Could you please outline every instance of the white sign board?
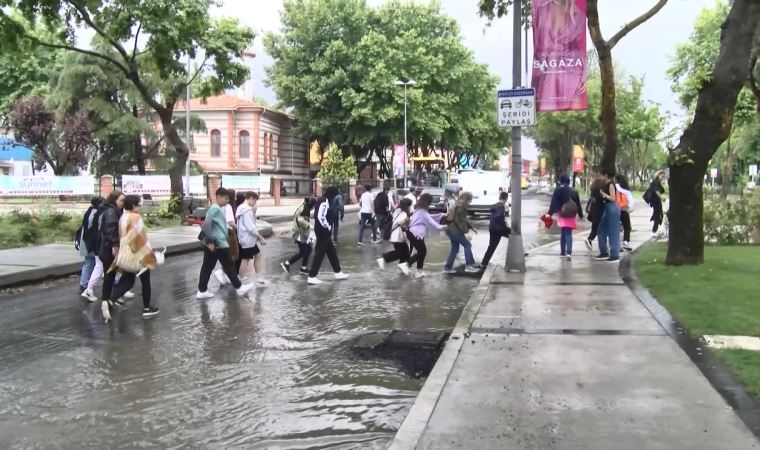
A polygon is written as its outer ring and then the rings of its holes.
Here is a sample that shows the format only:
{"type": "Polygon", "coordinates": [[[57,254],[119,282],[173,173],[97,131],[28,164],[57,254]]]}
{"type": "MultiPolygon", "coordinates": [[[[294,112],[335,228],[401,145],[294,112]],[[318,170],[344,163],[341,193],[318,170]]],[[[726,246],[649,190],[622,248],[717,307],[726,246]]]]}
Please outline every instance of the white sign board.
{"type": "MultiPolygon", "coordinates": [[[[148,194],[155,197],[171,197],[171,184],[169,175],[122,175],[122,192],[128,195],[130,194],[139,195],[148,194]]],[[[190,196],[205,196],[205,190],[203,176],[199,175],[190,177],[190,196]]],[[[186,177],[182,176],[183,192],[187,192],[186,177]]]]}
{"type": "Polygon", "coordinates": [[[221,182],[222,186],[227,189],[232,189],[239,192],[247,191],[251,191],[259,193],[269,193],[271,189],[271,176],[258,176],[236,175],[223,175],[221,182]]]}
{"type": "Polygon", "coordinates": [[[717,178],[718,174],[718,169],[716,168],[712,168],[710,171],[710,175],[713,179],[717,178]]]}
{"type": "Polygon", "coordinates": [[[758,173],[758,166],[753,164],[749,166],[749,175],[752,177],[756,176],[758,173]]]}
{"type": "Polygon", "coordinates": [[[0,176],[0,196],[14,196],[29,197],[52,196],[68,195],[69,196],[92,196],[95,192],[95,179],[90,176],[62,176],[38,175],[36,176],[0,176]]]}
{"type": "Polygon", "coordinates": [[[531,88],[524,89],[502,90],[498,91],[497,98],[498,123],[500,127],[518,127],[531,126],[535,125],[536,117],[536,110],[535,89],[531,88]]]}

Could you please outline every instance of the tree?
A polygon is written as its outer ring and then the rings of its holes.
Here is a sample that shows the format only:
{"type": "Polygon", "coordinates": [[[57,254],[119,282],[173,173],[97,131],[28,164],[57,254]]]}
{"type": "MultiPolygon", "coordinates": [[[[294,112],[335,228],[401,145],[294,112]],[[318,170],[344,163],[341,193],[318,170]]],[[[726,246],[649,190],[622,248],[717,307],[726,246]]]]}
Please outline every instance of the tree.
{"type": "Polygon", "coordinates": [[[57,120],[53,111],[46,107],[42,98],[38,97],[28,97],[16,101],[13,105],[9,116],[11,125],[14,129],[16,139],[33,149],[36,170],[44,170],[47,164],[51,167],[55,175],[76,175],[80,169],[86,169],[88,160],[88,152],[92,143],[89,122],[85,111],[80,110],[65,114],[57,120]]]}
{"type": "Polygon", "coordinates": [[[242,53],[252,42],[255,33],[249,28],[240,26],[236,20],[228,18],[212,18],[210,12],[215,3],[211,0],[174,1],[156,0],[94,0],[85,2],[80,0],[1,0],[0,11],[0,51],[7,45],[12,47],[21,42],[49,48],[66,50],[89,55],[107,61],[114,69],[123,73],[140,95],[144,103],[158,116],[170,147],[173,164],[169,171],[173,198],[179,198],[183,192],[182,175],[190,152],[174,124],[174,110],[187,85],[200,77],[200,95],[208,96],[242,84],[248,76],[248,69],[242,61],[242,53]],[[29,24],[39,21],[66,29],[66,38],[64,42],[42,38],[28,32],[29,24]],[[108,52],[77,46],[75,30],[80,27],[88,29],[110,47],[108,52]],[[201,63],[189,73],[184,61],[188,58],[200,58],[201,63]],[[7,12],[8,7],[17,9],[24,19],[7,12]]]}
{"type": "Polygon", "coordinates": [[[403,142],[404,90],[394,83],[400,78],[414,79],[418,84],[408,90],[408,117],[409,153],[414,154],[447,153],[449,157],[464,153],[479,155],[497,152],[506,142],[506,135],[497,126],[494,103],[497,79],[488,73],[486,66],[475,62],[472,53],[463,46],[456,21],[442,14],[438,4],[421,5],[410,2],[391,1],[378,8],[370,8],[364,0],[286,0],[282,13],[282,33],[266,35],[264,44],[275,63],[267,69],[268,81],[285,107],[289,108],[311,137],[322,142],[336,142],[344,152],[350,152],[360,161],[367,160],[374,154],[380,158],[382,171],[387,176],[391,176],[391,165],[385,159],[385,151],[391,144],[403,142]]]}
{"type": "Polygon", "coordinates": [[[699,89],[693,119],[682,135],[678,145],[670,154],[670,177],[671,203],[669,216],[671,229],[666,263],[670,265],[691,265],[704,263],[703,199],[703,181],[709,162],[721,144],[729,136],[733,121],[738,95],[746,84],[751,68],[751,57],[760,22],[760,3],[755,0],[734,0],[726,20],[722,26],[720,50],[710,77],[699,89]]]}
{"type": "MultiPolygon", "coordinates": [[[[0,124],[6,122],[13,103],[20,98],[32,96],[44,96],[50,91],[50,77],[60,69],[62,56],[62,52],[56,49],[21,45],[13,48],[4,48],[0,45],[0,124]]],[[[40,26],[29,31],[32,35],[53,39],[55,38],[40,26]]]]}
{"type": "Polygon", "coordinates": [[[317,176],[322,182],[324,187],[341,187],[347,185],[350,180],[357,178],[356,164],[352,154],[345,158],[339,148],[333,143],[328,150],[326,158],[317,176]]]}
{"type": "MultiPolygon", "coordinates": [[[[609,39],[605,39],[601,29],[598,7],[598,0],[587,0],[587,8],[588,28],[598,57],[601,79],[601,117],[604,139],[604,148],[601,163],[603,167],[614,168],[618,151],[620,147],[620,142],[617,125],[615,73],[612,55],[612,51],[619,42],[632,31],[647,21],[655,15],[667,4],[668,0],[660,0],[648,10],[628,23],[619,30],[609,39]]],[[[478,0],[479,7],[481,14],[490,20],[507,15],[513,0],[478,0]]],[[[529,0],[523,0],[525,18],[529,17],[530,4],[529,0]]]]}

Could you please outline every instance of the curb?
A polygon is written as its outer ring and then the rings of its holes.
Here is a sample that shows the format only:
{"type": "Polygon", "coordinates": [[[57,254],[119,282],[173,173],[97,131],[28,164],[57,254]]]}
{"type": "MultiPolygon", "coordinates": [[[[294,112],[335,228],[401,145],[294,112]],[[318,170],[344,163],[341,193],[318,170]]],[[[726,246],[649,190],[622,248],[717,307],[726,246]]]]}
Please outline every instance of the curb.
{"type": "Polygon", "coordinates": [[[650,240],[627,255],[622,259],[619,268],[619,273],[624,282],[634,295],[650,313],[666,332],[687,355],[713,387],[737,415],[744,424],[756,437],[760,440],[760,399],[755,398],[738,379],[730,368],[711,352],[700,338],[695,336],[674,317],[669,312],[636,277],[633,258],[642,248],[654,243],[650,240]]]}
{"type": "Polygon", "coordinates": [[[454,365],[474,320],[490,287],[490,281],[497,266],[490,265],[486,270],[477,286],[463,309],[462,313],[435,365],[423,386],[390,445],[388,450],[399,450],[414,449],[422,436],[434,411],[444,387],[452,371],[454,365]]]}

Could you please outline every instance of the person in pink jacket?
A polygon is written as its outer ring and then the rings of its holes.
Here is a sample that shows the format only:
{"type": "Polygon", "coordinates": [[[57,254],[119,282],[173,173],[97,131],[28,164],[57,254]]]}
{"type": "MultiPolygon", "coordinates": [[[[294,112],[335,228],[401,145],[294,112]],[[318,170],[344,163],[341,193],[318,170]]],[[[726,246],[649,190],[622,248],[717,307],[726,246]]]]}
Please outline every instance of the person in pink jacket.
{"type": "Polygon", "coordinates": [[[583,218],[583,214],[578,192],[570,186],[570,178],[563,174],[560,178],[560,186],[554,191],[548,214],[552,216],[556,214],[559,228],[561,229],[561,237],[560,241],[561,249],[560,257],[570,260],[572,256],[573,246],[573,232],[577,227],[577,217],[583,218]]]}

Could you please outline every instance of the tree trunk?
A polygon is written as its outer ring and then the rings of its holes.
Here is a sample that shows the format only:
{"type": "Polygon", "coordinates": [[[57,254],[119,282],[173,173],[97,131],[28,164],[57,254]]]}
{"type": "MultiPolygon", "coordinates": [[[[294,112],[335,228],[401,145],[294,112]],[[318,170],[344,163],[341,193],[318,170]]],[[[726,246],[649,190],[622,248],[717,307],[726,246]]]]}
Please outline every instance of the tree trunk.
{"type": "MultiPolygon", "coordinates": [[[[142,139],[140,133],[137,133],[134,139],[134,143],[135,159],[139,175],[145,175],[146,171],[145,156],[143,150],[142,139]]],[[[134,118],[139,118],[139,112],[137,106],[132,106],[132,113],[134,118]]]]}
{"type": "Polygon", "coordinates": [[[703,208],[702,187],[709,161],[730,133],[738,94],[745,85],[750,69],[750,57],[760,17],[760,3],[756,0],[735,0],[722,28],[721,39],[721,48],[711,79],[699,93],[693,121],[684,132],[677,147],[671,151],[670,160],[671,183],[670,236],[666,263],[670,265],[702,264],[704,257],[703,208]]]}
{"type": "Polygon", "coordinates": [[[186,143],[182,140],[177,131],[172,125],[173,120],[173,115],[172,111],[168,111],[160,116],[164,133],[169,144],[174,148],[174,160],[169,170],[171,188],[172,206],[177,213],[182,212],[182,202],[178,200],[183,199],[184,188],[182,178],[184,174],[187,161],[189,157],[189,151],[186,143]]]}
{"type": "Polygon", "coordinates": [[[617,153],[620,145],[617,123],[617,116],[615,104],[616,97],[616,93],[614,69],[612,56],[609,47],[605,44],[601,49],[597,48],[601,75],[602,90],[601,116],[604,141],[604,148],[600,167],[615,170],[617,153]]]}

